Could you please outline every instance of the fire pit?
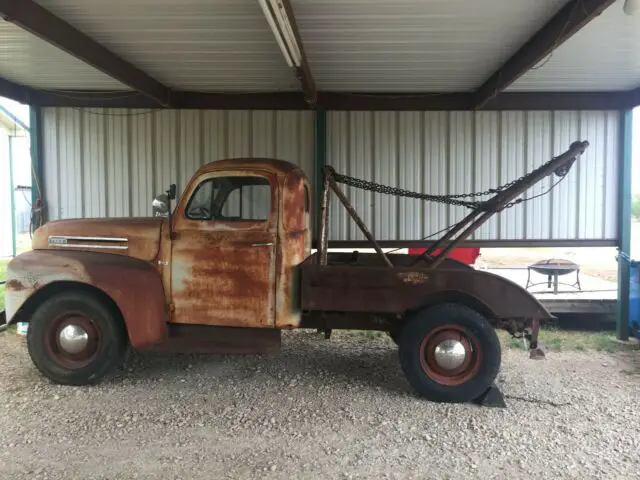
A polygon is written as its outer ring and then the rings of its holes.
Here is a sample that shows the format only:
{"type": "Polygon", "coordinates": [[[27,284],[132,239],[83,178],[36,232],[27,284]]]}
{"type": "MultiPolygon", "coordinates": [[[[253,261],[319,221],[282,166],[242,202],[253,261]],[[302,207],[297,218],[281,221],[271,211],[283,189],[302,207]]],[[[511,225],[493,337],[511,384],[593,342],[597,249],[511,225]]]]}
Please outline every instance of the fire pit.
{"type": "Polygon", "coordinates": [[[557,295],[559,283],[575,288],[581,292],[579,276],[580,268],[576,263],[567,260],[559,259],[547,259],[528,266],[528,275],[526,289],[537,285],[546,284],[549,289],[553,286],[553,293],[557,295]],[[567,275],[576,271],[576,281],[572,284],[564,283],[557,280],[559,276],[567,275]],[[548,276],[546,282],[531,283],[531,271],[548,276]]]}

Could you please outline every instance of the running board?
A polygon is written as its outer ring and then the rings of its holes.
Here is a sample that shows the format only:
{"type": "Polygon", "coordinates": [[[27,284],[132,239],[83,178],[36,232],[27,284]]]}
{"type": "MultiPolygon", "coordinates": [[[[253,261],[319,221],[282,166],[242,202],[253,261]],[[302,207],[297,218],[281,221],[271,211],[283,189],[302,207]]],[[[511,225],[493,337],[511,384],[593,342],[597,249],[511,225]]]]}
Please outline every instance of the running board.
{"type": "Polygon", "coordinates": [[[265,354],[279,352],[281,345],[281,330],[271,328],[245,328],[179,324],[169,324],[169,336],[165,342],[156,345],[144,350],[153,352],[170,353],[217,354],[265,354]]]}

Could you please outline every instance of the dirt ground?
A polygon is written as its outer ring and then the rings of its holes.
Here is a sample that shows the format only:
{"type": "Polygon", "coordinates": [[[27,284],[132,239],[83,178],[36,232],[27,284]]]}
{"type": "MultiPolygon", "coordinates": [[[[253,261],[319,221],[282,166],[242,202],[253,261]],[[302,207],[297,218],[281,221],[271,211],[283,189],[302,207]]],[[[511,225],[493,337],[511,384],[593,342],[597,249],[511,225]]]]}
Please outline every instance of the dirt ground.
{"type": "Polygon", "coordinates": [[[492,409],[469,405],[436,404],[414,397],[399,370],[396,346],[383,335],[371,338],[339,332],[328,341],[312,332],[286,333],[282,353],[272,356],[229,357],[132,355],[117,374],[96,387],[57,387],[41,377],[30,362],[23,338],[12,333],[0,334],[0,437],[4,446],[0,452],[0,478],[5,479],[280,479],[414,478],[427,479],[528,479],[532,478],[633,479],[640,470],[640,424],[636,421],[640,402],[640,353],[550,352],[546,361],[530,361],[523,351],[506,344],[503,365],[497,383],[506,396],[507,409],[492,409]]]}

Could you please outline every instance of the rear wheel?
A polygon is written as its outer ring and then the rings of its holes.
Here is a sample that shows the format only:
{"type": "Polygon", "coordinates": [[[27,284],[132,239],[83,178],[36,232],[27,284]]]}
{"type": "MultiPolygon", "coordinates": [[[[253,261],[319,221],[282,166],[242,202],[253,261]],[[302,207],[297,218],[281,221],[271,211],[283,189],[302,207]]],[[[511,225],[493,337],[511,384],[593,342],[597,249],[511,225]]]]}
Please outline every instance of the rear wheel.
{"type": "Polygon", "coordinates": [[[40,372],[55,383],[73,385],[81,385],[97,383],[110,371],[120,364],[124,356],[127,345],[127,334],[122,322],[97,298],[89,293],[68,291],[54,295],[39,306],[31,317],[27,338],[29,352],[32,360],[40,372]]]}
{"type": "Polygon", "coordinates": [[[494,380],[500,368],[501,352],[499,340],[493,328],[483,316],[471,308],[457,304],[443,304],[426,309],[409,320],[400,333],[399,342],[399,355],[402,368],[409,383],[418,394],[432,401],[447,402],[464,402],[476,399],[486,391],[494,380]]]}

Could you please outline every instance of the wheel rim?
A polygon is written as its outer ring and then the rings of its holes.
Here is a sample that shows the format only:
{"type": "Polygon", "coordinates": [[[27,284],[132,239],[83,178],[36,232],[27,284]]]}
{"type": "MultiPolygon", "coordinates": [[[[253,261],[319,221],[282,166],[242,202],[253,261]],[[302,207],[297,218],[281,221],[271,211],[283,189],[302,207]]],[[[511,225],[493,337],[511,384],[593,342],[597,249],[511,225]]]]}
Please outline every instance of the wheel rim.
{"type": "Polygon", "coordinates": [[[61,366],[70,369],[76,369],[88,365],[96,356],[100,347],[101,340],[99,330],[91,318],[83,314],[74,312],[63,314],[50,321],[45,333],[45,348],[51,359],[61,366]]]}
{"type": "Polygon", "coordinates": [[[479,341],[476,336],[464,327],[457,325],[445,325],[432,330],[422,341],[419,354],[422,368],[429,377],[438,383],[449,386],[456,386],[465,383],[477,373],[481,364],[482,354],[479,341]]]}

